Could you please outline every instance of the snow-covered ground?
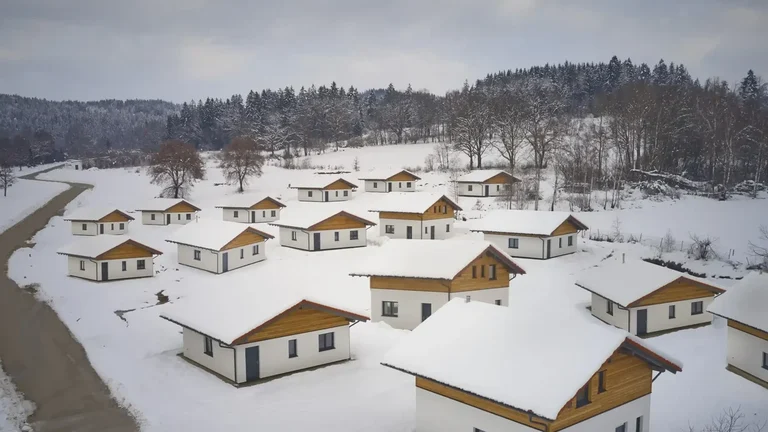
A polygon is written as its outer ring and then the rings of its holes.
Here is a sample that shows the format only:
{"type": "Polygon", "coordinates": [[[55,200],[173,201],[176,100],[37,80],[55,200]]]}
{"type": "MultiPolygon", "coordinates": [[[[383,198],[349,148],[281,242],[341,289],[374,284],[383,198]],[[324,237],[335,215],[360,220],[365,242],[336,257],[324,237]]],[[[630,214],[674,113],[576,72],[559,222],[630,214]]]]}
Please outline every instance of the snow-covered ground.
{"type": "MultiPolygon", "coordinates": [[[[135,413],[145,431],[186,430],[332,430],[411,431],[414,423],[414,391],[413,378],[379,365],[384,353],[408,333],[379,323],[361,323],[351,328],[353,361],[284,377],[239,390],[177,357],[182,345],[180,328],[158,317],[166,306],[157,304],[156,293],[162,290],[173,301],[218,289],[225,296],[227,286],[252,286],[255,296],[269,298],[270,281],[280,280],[296,286],[298,290],[311,290],[357,309],[370,310],[368,279],[347,275],[363,261],[374,258],[382,241],[378,226],[370,229],[366,248],[311,253],[280,247],[277,239],[267,242],[267,261],[219,275],[177,265],[175,246],[163,241],[178,226],[143,226],[136,220],[129,227],[129,235],[165,253],[155,260],[156,278],[100,284],[67,277],[65,259],[55,253],[58,248],[72,241],[69,224],[55,216],[46,228],[36,235],[34,249],[21,249],[11,258],[10,275],[21,285],[40,283],[39,297],[48,300],[86,350],[93,365],[120,402],[135,413]]],[[[685,362],[683,374],[663,374],[654,384],[651,428],[658,432],[677,432],[690,424],[698,427],[725,408],[740,407],[750,419],[768,419],[768,391],[725,371],[724,330],[721,322],[712,326],[664,335],[650,341],[685,362]]],[[[737,249],[754,236],[762,215],[768,214],[768,200],[740,200],[722,203],[686,197],[676,202],[653,203],[645,200],[629,211],[580,214],[583,222],[608,230],[618,214],[625,232],[662,236],[670,229],[679,240],[694,232],[718,236],[737,249]]],[[[639,244],[594,242],[580,238],[579,253],[546,261],[516,260],[529,273],[510,282],[510,304],[524,304],[552,315],[567,309],[587,314],[588,295],[573,284],[578,272],[596,264],[610,254],[627,254],[627,259],[654,256],[655,250],[639,244]]],[[[87,170],[59,170],[44,174],[40,178],[77,181],[96,185],[69,205],[68,210],[87,205],[113,205],[129,212],[159,192],[141,169],[87,170]]],[[[421,166],[432,144],[346,149],[311,157],[313,165],[350,168],[357,157],[362,170],[421,166]]],[[[274,196],[290,207],[297,204],[295,191],[287,186],[316,175],[311,172],[266,166],[263,176],[248,186],[246,194],[274,196]]],[[[235,193],[234,186],[220,185],[224,178],[211,160],[206,180],[194,187],[189,200],[203,209],[200,218],[221,218],[221,210],[213,208],[235,193]]],[[[357,191],[352,200],[341,205],[377,222],[377,215],[367,212],[381,196],[357,191]]],[[[459,203],[470,217],[482,217],[487,209],[500,207],[493,199],[460,198],[459,203]]],[[[445,174],[420,173],[419,190],[446,193],[450,185],[445,174]]],[[[481,234],[468,233],[468,222],[457,221],[453,238],[482,238],[481,234]]],[[[694,268],[703,266],[678,253],[666,255],[694,268]]],[[[258,228],[277,236],[277,228],[261,224],[258,228]]],[[[303,204],[302,208],[323,208],[327,203],[303,204]]],[[[361,172],[342,175],[354,183],[361,172]]],[[[743,267],[730,271],[740,275],[743,267]]]]}
{"type": "Polygon", "coordinates": [[[29,401],[25,401],[21,395],[17,392],[15,387],[11,380],[4,372],[0,362],[0,431],[5,432],[19,432],[26,424],[25,420],[31,414],[34,409],[34,405],[29,401]]]}
{"type": "Polygon", "coordinates": [[[62,192],[68,188],[67,184],[18,179],[7,191],[7,196],[3,196],[0,192],[0,232],[4,231],[35,211],[53,197],[62,192]]]}

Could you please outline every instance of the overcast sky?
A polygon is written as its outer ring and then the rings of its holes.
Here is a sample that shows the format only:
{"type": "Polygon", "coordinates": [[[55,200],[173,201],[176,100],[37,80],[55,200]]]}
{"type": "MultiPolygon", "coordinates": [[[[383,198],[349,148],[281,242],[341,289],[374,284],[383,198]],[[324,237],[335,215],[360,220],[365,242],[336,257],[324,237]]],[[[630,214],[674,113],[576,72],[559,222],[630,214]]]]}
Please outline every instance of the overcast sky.
{"type": "Polygon", "coordinates": [[[55,99],[158,98],[179,102],[211,96],[223,97],[256,89],[331,83],[365,89],[393,84],[400,89],[408,84],[441,93],[494,71],[550,63],[608,61],[613,54],[652,65],[660,59],[685,63],[694,77],[718,76],[731,82],[742,78],[750,67],[768,80],[768,1],[762,0],[463,0],[294,0],[0,0],[0,92],[55,99]]]}

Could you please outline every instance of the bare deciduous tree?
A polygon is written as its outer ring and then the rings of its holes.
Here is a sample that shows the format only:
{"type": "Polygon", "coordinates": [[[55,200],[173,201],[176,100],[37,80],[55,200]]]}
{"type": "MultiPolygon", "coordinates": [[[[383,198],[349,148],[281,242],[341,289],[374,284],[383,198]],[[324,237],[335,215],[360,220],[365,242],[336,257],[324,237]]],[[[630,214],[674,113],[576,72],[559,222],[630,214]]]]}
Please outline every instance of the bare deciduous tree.
{"type": "Polygon", "coordinates": [[[762,260],[762,264],[764,268],[768,268],[768,226],[763,225],[759,227],[760,233],[760,240],[762,244],[753,243],[751,240],[749,243],[749,247],[752,254],[762,260]]]}
{"type": "Polygon", "coordinates": [[[516,84],[508,84],[500,94],[495,97],[493,126],[498,139],[491,142],[493,146],[508,163],[510,168],[510,173],[514,174],[515,167],[518,156],[525,142],[524,116],[523,111],[522,96],[516,84]]]}
{"type": "Polygon", "coordinates": [[[195,181],[203,179],[205,174],[205,168],[204,163],[196,149],[191,145],[179,140],[168,140],[161,144],[159,151],[152,156],[149,169],[152,183],[163,186],[162,196],[177,198],[183,197],[192,186],[195,181]]]}
{"type": "Polygon", "coordinates": [[[7,189],[15,183],[16,177],[14,176],[12,167],[2,164],[4,165],[0,165],[0,185],[3,189],[3,197],[7,196],[7,189]]]}
{"type": "Polygon", "coordinates": [[[721,414],[713,418],[711,423],[700,429],[696,429],[692,426],[689,426],[689,432],[763,432],[766,428],[766,422],[759,423],[755,422],[748,422],[745,415],[740,408],[735,409],[729,408],[724,410],[721,414]]]}
{"type": "Polygon", "coordinates": [[[241,136],[234,138],[228,146],[224,148],[220,156],[220,166],[227,181],[238,183],[238,192],[243,192],[245,183],[246,185],[250,177],[261,177],[264,160],[259,147],[256,141],[250,138],[241,136]]]}

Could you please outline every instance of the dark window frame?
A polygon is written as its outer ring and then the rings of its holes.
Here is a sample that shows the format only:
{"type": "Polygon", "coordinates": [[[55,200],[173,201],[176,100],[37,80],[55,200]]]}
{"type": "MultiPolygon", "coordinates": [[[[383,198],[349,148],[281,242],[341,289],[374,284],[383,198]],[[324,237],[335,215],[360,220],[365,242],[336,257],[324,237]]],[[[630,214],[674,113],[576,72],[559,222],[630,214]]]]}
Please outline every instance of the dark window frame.
{"type": "Polygon", "coordinates": [[[607,391],[606,384],[606,372],[607,371],[603,370],[598,372],[598,394],[602,393],[607,391]]]}
{"type": "Polygon", "coordinates": [[[394,225],[385,225],[385,234],[395,234],[395,229],[394,225]]]}
{"type": "Polygon", "coordinates": [[[695,301],[691,303],[691,315],[698,315],[703,314],[703,301],[695,301]]]}
{"type": "Polygon", "coordinates": [[[87,231],[87,225],[88,224],[84,223],[82,225],[82,231],[87,231]]]}
{"type": "Polygon", "coordinates": [[[186,220],[188,220],[188,221],[192,219],[192,215],[191,213],[187,213],[186,216],[186,220]]]}
{"type": "Polygon", "coordinates": [[[575,398],[576,408],[579,408],[591,404],[590,395],[590,383],[586,383],[578,392],[575,398]]]}
{"type": "Polygon", "coordinates": [[[399,302],[395,301],[382,301],[382,317],[398,317],[399,307],[399,302]]]}
{"type": "Polygon", "coordinates": [[[122,261],[121,264],[121,268],[123,272],[127,271],[127,261],[122,261]]]}
{"type": "Polygon", "coordinates": [[[298,339],[290,339],[288,342],[288,358],[294,358],[298,357],[297,340],[298,339]]]}
{"type": "Polygon", "coordinates": [[[291,234],[291,240],[293,241],[297,241],[297,235],[296,231],[292,231],[291,234]]]}
{"type": "Polygon", "coordinates": [[[668,319],[676,319],[676,306],[674,305],[669,305],[668,310],[668,319]]]}
{"type": "Polygon", "coordinates": [[[144,259],[140,260],[137,260],[137,270],[145,270],[146,268],[146,263],[144,259]]]}
{"type": "Polygon", "coordinates": [[[513,249],[519,249],[519,239],[517,238],[509,238],[508,241],[508,248],[513,249]]]}
{"type": "Polygon", "coordinates": [[[496,299],[498,300],[494,300],[494,304],[497,305],[501,306],[502,304],[502,300],[500,299],[496,299]]]}
{"type": "Polygon", "coordinates": [[[120,223],[119,225],[119,229],[122,230],[126,229],[125,228],[125,224],[124,223],[120,223]]]}
{"type": "Polygon", "coordinates": [[[85,262],[84,260],[80,260],[80,269],[81,271],[85,271],[85,262]]]}
{"type": "Polygon", "coordinates": [[[475,279],[477,278],[477,266],[472,265],[472,278],[475,279]]]}
{"type": "Polygon", "coordinates": [[[238,210],[234,210],[233,212],[233,216],[234,218],[238,218],[239,216],[239,212],[238,210]]]}
{"type": "Polygon", "coordinates": [[[488,279],[491,280],[496,280],[497,278],[496,264],[489,264],[488,269],[488,279]]]}
{"type": "Polygon", "coordinates": [[[574,236],[573,235],[569,235],[571,236],[568,236],[568,247],[573,246],[574,242],[573,241],[574,236]]]}
{"type": "Polygon", "coordinates": [[[359,240],[359,234],[358,230],[354,230],[350,231],[350,240],[359,240]]]}
{"type": "Polygon", "coordinates": [[[446,233],[450,233],[450,224],[446,224],[446,233]]]}
{"type": "Polygon", "coordinates": [[[334,231],[334,241],[336,242],[340,241],[340,234],[337,230],[335,233],[334,231]]]}
{"type": "Polygon", "coordinates": [[[562,237],[561,237],[557,240],[559,240],[558,244],[558,248],[562,248],[563,247],[562,244],[562,237]]]}
{"type": "Polygon", "coordinates": [[[319,352],[327,351],[335,349],[335,339],[334,332],[330,332],[328,333],[318,334],[319,348],[319,352]]]}
{"type": "Polygon", "coordinates": [[[768,352],[763,352],[762,355],[763,358],[762,367],[763,368],[768,370],[768,352]]]}
{"type": "Polygon", "coordinates": [[[271,217],[276,217],[276,210],[271,210],[271,217]]]}
{"type": "Polygon", "coordinates": [[[204,354],[213,357],[213,340],[211,337],[207,336],[204,335],[204,354]]]}
{"type": "Polygon", "coordinates": [[[626,421],[625,423],[615,428],[615,432],[627,432],[627,426],[628,428],[626,421]]]}
{"type": "Polygon", "coordinates": [[[607,304],[606,311],[607,314],[613,316],[614,314],[614,304],[611,300],[607,300],[607,304]]]}
{"type": "Polygon", "coordinates": [[[259,245],[257,244],[252,246],[252,255],[258,255],[259,253],[259,245]]]}
{"type": "Polygon", "coordinates": [[[240,251],[240,259],[244,259],[244,248],[241,248],[240,251]]]}
{"type": "Polygon", "coordinates": [[[193,260],[200,261],[201,261],[201,251],[199,250],[194,250],[193,253],[193,260]]]}

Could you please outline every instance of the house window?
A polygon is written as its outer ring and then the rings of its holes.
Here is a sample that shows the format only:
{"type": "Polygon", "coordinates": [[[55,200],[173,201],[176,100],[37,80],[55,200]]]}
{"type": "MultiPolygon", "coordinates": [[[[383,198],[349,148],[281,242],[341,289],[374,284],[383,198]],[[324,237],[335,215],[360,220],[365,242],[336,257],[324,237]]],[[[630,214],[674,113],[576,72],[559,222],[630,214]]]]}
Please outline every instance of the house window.
{"type": "Polygon", "coordinates": [[[668,309],[669,309],[669,316],[668,314],[669,319],[674,319],[676,318],[676,314],[675,305],[670,305],[668,309]]]}
{"type": "Polygon", "coordinates": [[[213,341],[210,337],[206,336],[204,336],[204,354],[208,355],[212,357],[213,357],[213,341]]]}
{"type": "Polygon", "coordinates": [[[266,210],[262,211],[262,216],[263,218],[266,217],[266,211],[264,211],[266,210]]]}
{"type": "Polygon", "coordinates": [[[428,234],[428,227],[425,227],[425,234],[428,234]]]}
{"type": "Polygon", "coordinates": [[[377,188],[377,182],[373,182],[373,188],[377,188]]]}
{"type": "Polygon", "coordinates": [[[477,278],[477,268],[476,266],[472,266],[472,279],[477,278]]]}
{"type": "Polygon", "coordinates": [[[199,250],[194,250],[193,255],[194,253],[193,259],[199,261],[201,260],[201,251],[199,250]]]}
{"type": "Polygon", "coordinates": [[[259,253],[259,245],[253,245],[252,248],[252,255],[258,255],[259,253]]]}
{"type": "Polygon", "coordinates": [[[450,231],[450,224],[446,224],[446,233],[449,233],[450,231]]]}
{"type": "Polygon", "coordinates": [[[559,240],[558,245],[559,248],[562,248],[562,237],[557,240],[559,240]]]}
{"type": "Polygon", "coordinates": [[[691,315],[695,315],[702,314],[703,312],[703,301],[697,301],[692,303],[691,304],[691,315]]]}
{"type": "Polygon", "coordinates": [[[385,233],[388,234],[395,234],[395,230],[394,225],[385,225],[385,233]]]}
{"type": "Polygon", "coordinates": [[[399,182],[398,184],[398,188],[402,188],[402,182],[399,182]]]}
{"type": "Polygon", "coordinates": [[[240,259],[243,259],[244,257],[244,249],[240,249],[240,259]]]}
{"type": "Polygon", "coordinates": [[[471,192],[473,191],[473,187],[472,185],[468,185],[468,191],[471,192]]]}
{"type": "Polygon", "coordinates": [[[297,351],[297,341],[296,339],[292,339],[288,341],[288,357],[290,358],[294,358],[298,356],[297,351]]]}
{"type": "Polygon", "coordinates": [[[485,265],[481,265],[480,268],[481,271],[480,276],[481,278],[485,278],[485,265]]]}
{"type": "Polygon", "coordinates": [[[763,352],[762,355],[762,368],[767,369],[768,369],[768,352],[763,352]]]}
{"type": "Polygon", "coordinates": [[[579,390],[576,396],[576,408],[582,407],[590,403],[589,396],[589,383],[588,383],[579,390]]]}
{"type": "Polygon", "coordinates": [[[323,351],[335,349],[334,342],[334,333],[333,332],[329,333],[319,334],[319,351],[323,351]]]}
{"type": "Polygon", "coordinates": [[[518,249],[519,247],[519,239],[515,238],[509,238],[508,241],[508,247],[512,249],[518,249]]]}
{"type": "Polygon", "coordinates": [[[126,261],[122,261],[121,264],[122,270],[123,272],[127,271],[127,263],[126,261]]]}
{"type": "Polygon", "coordinates": [[[382,301],[382,316],[393,317],[398,317],[398,302],[390,301],[382,301]]]}
{"type": "Polygon", "coordinates": [[[407,182],[406,184],[407,186],[405,187],[410,188],[412,187],[412,183],[411,182],[407,182]]]}
{"type": "Polygon", "coordinates": [[[141,259],[143,260],[137,260],[137,269],[139,270],[143,270],[146,268],[145,264],[145,260],[141,259]]]}
{"type": "Polygon", "coordinates": [[[350,240],[357,240],[359,239],[358,235],[358,231],[356,230],[352,230],[354,231],[350,231],[350,240]]]}
{"type": "Polygon", "coordinates": [[[181,220],[181,214],[177,214],[177,220],[181,220]]]}
{"type": "Polygon", "coordinates": [[[292,241],[296,241],[297,239],[297,235],[296,231],[292,231],[291,234],[291,239],[292,241]]]}
{"type": "Polygon", "coordinates": [[[625,423],[621,425],[617,427],[616,426],[615,432],[627,432],[627,424],[625,423]]]}
{"type": "Polygon", "coordinates": [[[271,213],[271,217],[276,217],[276,210],[272,210],[271,213]]]}
{"type": "Polygon", "coordinates": [[[636,429],[635,427],[636,432],[642,432],[643,428],[643,417],[641,416],[636,418],[636,429]]]}
{"type": "Polygon", "coordinates": [[[124,230],[124,223],[120,223],[119,225],[119,229],[122,230],[124,230]]]}
{"type": "Polygon", "coordinates": [[[114,223],[111,223],[110,228],[111,231],[114,231],[114,223]]]}
{"type": "Polygon", "coordinates": [[[236,210],[233,212],[234,218],[238,218],[239,216],[239,212],[236,210]]]}
{"type": "Polygon", "coordinates": [[[338,197],[338,191],[335,191],[335,196],[338,197]]]}
{"type": "Polygon", "coordinates": [[[80,270],[83,271],[85,270],[85,262],[86,261],[82,260],[80,262],[80,270]]]}
{"type": "Polygon", "coordinates": [[[82,224],[82,230],[85,231],[87,230],[87,224],[83,223],[85,224],[82,224]]]}
{"type": "Polygon", "coordinates": [[[334,241],[339,241],[339,232],[334,232],[334,241]]]}
{"type": "Polygon", "coordinates": [[[490,264],[488,267],[489,272],[488,270],[489,276],[488,274],[489,280],[496,280],[496,265],[494,264],[490,264]]]}
{"type": "Polygon", "coordinates": [[[186,220],[189,220],[187,221],[191,220],[191,215],[192,217],[191,213],[187,213],[186,216],[186,220]]]}
{"type": "Polygon", "coordinates": [[[573,240],[574,236],[572,235],[570,236],[568,236],[568,246],[573,246],[573,240]]]}
{"type": "Polygon", "coordinates": [[[605,375],[606,371],[599,371],[598,374],[598,393],[602,393],[606,391],[605,375]]]}
{"type": "Polygon", "coordinates": [[[151,216],[151,220],[153,221],[155,220],[155,216],[156,216],[154,213],[149,216],[151,216]]]}
{"type": "Polygon", "coordinates": [[[307,191],[308,196],[309,198],[313,197],[313,191],[307,191]]]}
{"type": "Polygon", "coordinates": [[[614,304],[612,301],[608,300],[607,302],[607,306],[606,313],[609,315],[613,316],[614,312],[614,304]]]}
{"type": "Polygon", "coordinates": [[[497,305],[502,305],[502,300],[500,299],[498,299],[494,301],[494,304],[497,305]]]}

